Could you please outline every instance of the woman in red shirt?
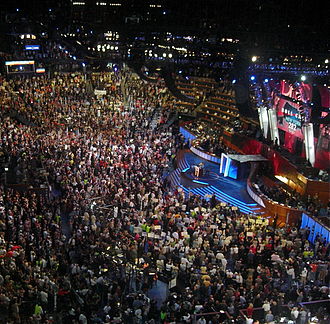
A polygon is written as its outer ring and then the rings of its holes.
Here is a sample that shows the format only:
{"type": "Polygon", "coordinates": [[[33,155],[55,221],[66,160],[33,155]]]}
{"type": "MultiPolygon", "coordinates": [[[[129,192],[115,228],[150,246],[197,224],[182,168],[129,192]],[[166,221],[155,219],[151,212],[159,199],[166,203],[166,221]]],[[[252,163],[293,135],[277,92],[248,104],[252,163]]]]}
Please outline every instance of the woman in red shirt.
{"type": "Polygon", "coordinates": [[[254,308],[252,303],[250,303],[246,310],[247,317],[248,317],[252,318],[253,316],[254,308]]]}

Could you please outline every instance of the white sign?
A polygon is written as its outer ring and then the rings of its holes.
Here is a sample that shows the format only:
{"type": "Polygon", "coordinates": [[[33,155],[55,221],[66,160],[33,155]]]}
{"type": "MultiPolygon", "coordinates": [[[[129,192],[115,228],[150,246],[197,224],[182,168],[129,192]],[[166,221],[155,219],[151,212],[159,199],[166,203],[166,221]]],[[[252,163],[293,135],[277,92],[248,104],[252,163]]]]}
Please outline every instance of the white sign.
{"type": "Polygon", "coordinates": [[[107,94],[107,91],[105,90],[99,90],[95,89],[94,92],[95,95],[99,97],[100,97],[107,94]]]}

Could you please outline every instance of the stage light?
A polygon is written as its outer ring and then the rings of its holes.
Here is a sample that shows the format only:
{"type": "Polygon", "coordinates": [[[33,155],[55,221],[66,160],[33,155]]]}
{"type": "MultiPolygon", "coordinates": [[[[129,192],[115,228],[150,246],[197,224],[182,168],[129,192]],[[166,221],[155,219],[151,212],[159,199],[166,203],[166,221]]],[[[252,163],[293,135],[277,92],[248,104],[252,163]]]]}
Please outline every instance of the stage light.
{"type": "Polygon", "coordinates": [[[85,67],[87,65],[84,63],[82,63],[82,66],[85,67]]]}
{"type": "Polygon", "coordinates": [[[266,83],[270,82],[269,81],[267,78],[263,81],[266,83]]]}
{"type": "Polygon", "coordinates": [[[306,80],[306,76],[304,75],[301,76],[301,81],[305,81],[306,80]]]}
{"type": "Polygon", "coordinates": [[[329,60],[327,59],[325,59],[324,63],[327,64],[329,63],[329,60]]]}
{"type": "Polygon", "coordinates": [[[172,58],[172,53],[169,53],[168,56],[170,58],[172,58]]]}
{"type": "Polygon", "coordinates": [[[163,53],[163,57],[166,58],[167,54],[165,53],[163,53]]]}
{"type": "Polygon", "coordinates": [[[256,80],[255,79],[255,76],[251,76],[250,79],[252,81],[256,80]]]}
{"type": "Polygon", "coordinates": [[[235,78],[233,81],[232,79],[232,84],[235,84],[236,82],[235,78]]]}
{"type": "Polygon", "coordinates": [[[257,60],[257,56],[252,56],[251,60],[252,62],[256,62],[257,60]]]}

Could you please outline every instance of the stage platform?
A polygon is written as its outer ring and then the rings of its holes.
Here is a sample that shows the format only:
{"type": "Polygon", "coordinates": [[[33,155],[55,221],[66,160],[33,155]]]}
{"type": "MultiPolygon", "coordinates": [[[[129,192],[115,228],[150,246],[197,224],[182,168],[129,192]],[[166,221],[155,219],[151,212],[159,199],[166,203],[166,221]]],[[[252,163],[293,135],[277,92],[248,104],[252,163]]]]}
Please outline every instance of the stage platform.
{"type": "Polygon", "coordinates": [[[185,192],[187,194],[191,193],[199,195],[208,200],[214,194],[219,201],[224,202],[237,207],[243,212],[250,214],[253,213],[261,213],[261,208],[249,195],[246,190],[246,180],[236,180],[220,175],[219,171],[220,165],[203,159],[189,151],[179,152],[177,159],[178,167],[170,176],[171,183],[175,187],[180,186],[185,192]],[[191,169],[191,165],[197,165],[200,163],[204,163],[205,174],[199,178],[195,177],[191,169]]]}

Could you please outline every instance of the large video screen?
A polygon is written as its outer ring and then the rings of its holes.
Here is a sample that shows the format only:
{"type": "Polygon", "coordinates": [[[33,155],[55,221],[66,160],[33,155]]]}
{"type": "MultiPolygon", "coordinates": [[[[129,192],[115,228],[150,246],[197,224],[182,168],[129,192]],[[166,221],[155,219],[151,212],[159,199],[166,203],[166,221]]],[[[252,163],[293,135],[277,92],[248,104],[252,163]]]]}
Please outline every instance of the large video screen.
{"type": "Polygon", "coordinates": [[[301,82],[290,83],[284,80],[281,80],[280,85],[280,90],[281,94],[290,98],[304,102],[308,102],[312,101],[312,85],[307,83],[301,82]]]}
{"type": "Polygon", "coordinates": [[[275,101],[275,106],[277,113],[278,124],[278,128],[286,132],[290,133],[296,137],[303,138],[301,117],[299,109],[299,105],[291,101],[278,97],[277,97],[275,101]]]}

